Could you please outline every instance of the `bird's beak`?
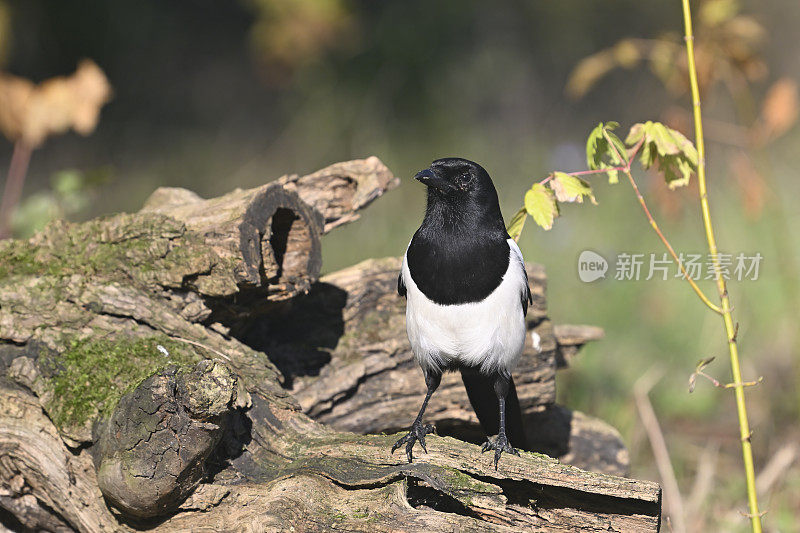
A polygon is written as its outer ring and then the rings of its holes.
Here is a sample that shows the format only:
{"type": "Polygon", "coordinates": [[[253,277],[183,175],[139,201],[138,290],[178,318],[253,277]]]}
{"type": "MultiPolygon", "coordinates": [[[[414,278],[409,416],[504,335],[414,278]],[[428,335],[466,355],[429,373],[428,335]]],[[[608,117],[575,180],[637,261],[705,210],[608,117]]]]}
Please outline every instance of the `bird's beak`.
{"type": "Polygon", "coordinates": [[[415,179],[427,186],[442,192],[446,192],[456,189],[449,181],[438,176],[430,167],[419,172],[415,175],[415,179]]]}

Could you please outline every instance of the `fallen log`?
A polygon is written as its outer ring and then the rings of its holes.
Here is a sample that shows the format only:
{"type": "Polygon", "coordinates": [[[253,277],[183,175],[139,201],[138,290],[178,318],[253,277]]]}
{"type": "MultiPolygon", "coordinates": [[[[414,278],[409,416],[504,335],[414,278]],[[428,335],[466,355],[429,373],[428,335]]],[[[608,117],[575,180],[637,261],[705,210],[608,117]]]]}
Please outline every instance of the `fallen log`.
{"type": "Polygon", "coordinates": [[[285,300],[308,290],[310,283],[318,276],[321,266],[320,235],[340,225],[358,219],[358,211],[399,183],[377,157],[340,163],[305,176],[289,175],[267,184],[248,190],[237,189],[223,196],[205,200],[187,189],[167,187],[158,188],[146,202],[139,214],[160,214],[185,223],[187,229],[201,237],[205,246],[214,252],[219,261],[232,264],[209,275],[199,273],[193,284],[202,295],[220,298],[229,297],[236,293],[253,293],[253,289],[262,288],[254,295],[268,302],[285,300]]]}
{"type": "MultiPolygon", "coordinates": [[[[522,452],[521,456],[505,458],[498,472],[476,447],[450,438],[430,437],[427,453],[410,465],[401,457],[387,454],[395,435],[364,436],[335,432],[291,410],[276,409],[265,399],[256,396],[246,418],[253,424],[246,436],[247,445],[239,455],[228,459],[228,467],[216,473],[205,463],[210,479],[168,515],[157,515],[162,507],[138,508],[136,514],[121,515],[107,505],[98,487],[90,450],[69,451],[60,441],[57,431],[30,391],[0,381],[0,475],[4,481],[0,504],[23,527],[57,530],[114,531],[145,528],[153,531],[224,530],[325,531],[338,528],[356,531],[428,531],[435,528],[445,531],[574,531],[657,531],[661,491],[655,483],[591,474],[541,455],[522,452]],[[153,511],[157,518],[148,520],[140,516],[153,511]]],[[[142,483],[135,494],[139,506],[145,498],[158,496],[161,485],[142,483]]],[[[230,431],[224,444],[233,445],[235,440],[230,431]]]]}
{"type": "MultiPolygon", "coordinates": [[[[226,247],[237,242],[187,214],[184,221],[169,213],[198,213],[197,199],[78,224],[55,223],[29,241],[0,242],[0,523],[12,529],[120,531],[220,530],[328,531],[337,527],[356,531],[571,530],[656,531],[660,515],[660,488],[655,484],[588,472],[524,451],[521,457],[504,457],[497,472],[478,447],[449,437],[430,436],[428,454],[409,464],[388,452],[397,435],[360,435],[340,430],[310,418],[290,391],[314,385],[311,375],[328,349],[349,346],[363,363],[382,339],[367,326],[384,315],[395,327],[398,315],[374,313],[389,302],[386,291],[378,288],[387,268],[343,290],[345,273],[315,284],[313,270],[303,270],[286,290],[297,291],[308,282],[309,294],[282,299],[260,278],[256,284],[241,279],[245,260],[226,247]],[[339,319],[325,307],[309,310],[294,326],[309,342],[302,352],[263,351],[232,327],[234,318],[262,324],[288,315],[322,293],[339,302],[339,319]],[[351,329],[361,312],[362,330],[351,329]],[[263,305],[243,306],[249,296],[263,305]]],[[[340,208],[322,216],[326,226],[355,217],[340,208]]],[[[237,192],[217,205],[227,205],[235,195],[250,207],[227,213],[244,213],[258,204],[251,195],[237,192]]],[[[556,349],[551,335],[539,330],[544,354],[556,349]]],[[[270,330],[285,347],[292,328],[270,330]]],[[[320,174],[339,181],[344,170],[320,174]]],[[[335,205],[365,206],[364,200],[335,205]]],[[[227,222],[228,235],[240,230],[227,222]]],[[[302,187],[286,192],[302,197],[302,187]]]]}

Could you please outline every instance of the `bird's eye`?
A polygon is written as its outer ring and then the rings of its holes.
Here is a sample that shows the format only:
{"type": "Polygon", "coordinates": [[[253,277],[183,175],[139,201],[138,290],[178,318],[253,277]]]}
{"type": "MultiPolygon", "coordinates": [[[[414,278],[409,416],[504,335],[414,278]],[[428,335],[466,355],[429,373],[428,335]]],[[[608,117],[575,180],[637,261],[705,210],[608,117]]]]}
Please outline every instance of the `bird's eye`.
{"type": "Polygon", "coordinates": [[[462,190],[467,190],[472,180],[472,176],[467,170],[457,176],[455,181],[457,186],[462,190]]]}

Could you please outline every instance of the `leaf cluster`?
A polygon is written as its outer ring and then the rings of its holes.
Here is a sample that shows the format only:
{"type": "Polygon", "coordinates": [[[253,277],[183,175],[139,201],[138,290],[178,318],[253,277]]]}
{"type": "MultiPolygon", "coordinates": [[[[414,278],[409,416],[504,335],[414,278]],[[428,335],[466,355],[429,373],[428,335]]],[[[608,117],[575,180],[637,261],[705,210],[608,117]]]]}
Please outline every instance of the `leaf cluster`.
{"type": "Polygon", "coordinates": [[[640,162],[645,169],[649,169],[657,162],[667,184],[671,189],[688,184],[691,176],[698,164],[698,154],[692,142],[679,132],[669,128],[660,123],[647,121],[649,122],[636,124],[632,127],[626,140],[627,145],[637,145],[641,143],[640,162]]]}
{"type": "Polygon", "coordinates": [[[644,169],[657,169],[671,189],[687,185],[698,164],[698,154],[692,142],[679,132],[660,123],[649,121],[632,125],[624,141],[613,132],[620,126],[615,122],[600,123],[589,134],[586,145],[586,151],[588,171],[572,173],[554,171],[541,181],[534,184],[525,194],[524,205],[512,218],[506,230],[513,239],[519,238],[529,214],[539,226],[547,230],[551,229],[555,219],[560,213],[559,203],[582,203],[586,198],[593,204],[597,204],[592,187],[588,181],[579,176],[598,174],[606,174],[611,185],[619,182],[619,172],[629,173],[632,162],[636,157],[644,169]]]}

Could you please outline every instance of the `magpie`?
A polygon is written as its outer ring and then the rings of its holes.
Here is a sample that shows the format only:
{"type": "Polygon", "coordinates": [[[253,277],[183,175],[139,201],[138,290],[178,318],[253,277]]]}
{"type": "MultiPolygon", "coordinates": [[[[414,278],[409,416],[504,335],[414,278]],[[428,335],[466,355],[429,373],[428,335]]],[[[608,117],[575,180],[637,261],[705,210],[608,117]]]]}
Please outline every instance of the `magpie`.
{"type": "Polygon", "coordinates": [[[404,444],[409,464],[413,459],[412,448],[417,440],[427,454],[424,436],[434,431],[433,425],[422,424],[424,412],[445,371],[460,371],[471,404],[487,437],[481,451],[494,450],[495,470],[503,452],[519,455],[515,447],[526,448],[520,407],[511,373],[522,353],[526,334],[525,318],[531,298],[523,257],[516,243],[507,233],[493,182],[485,169],[475,162],[460,158],[436,159],[430,167],[417,173],[415,178],[427,186],[427,205],[423,221],[407,247],[397,285],[398,294],[406,298],[406,330],[415,358],[424,375],[427,392],[421,408],[408,433],[393,445],[392,453],[404,444]]]}

